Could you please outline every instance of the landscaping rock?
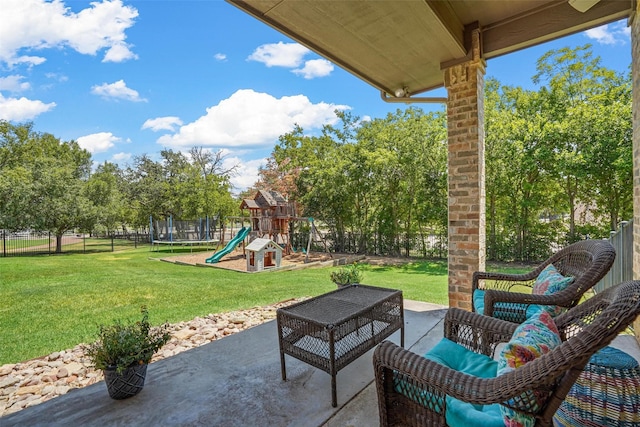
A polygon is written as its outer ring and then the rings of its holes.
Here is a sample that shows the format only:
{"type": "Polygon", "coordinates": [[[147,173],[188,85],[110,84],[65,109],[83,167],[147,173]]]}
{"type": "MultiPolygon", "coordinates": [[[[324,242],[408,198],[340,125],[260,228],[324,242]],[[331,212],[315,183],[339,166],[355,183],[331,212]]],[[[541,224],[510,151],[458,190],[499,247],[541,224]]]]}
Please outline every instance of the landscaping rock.
{"type": "MultiPolygon", "coordinates": [[[[102,371],[95,370],[84,356],[82,344],[70,349],[56,352],[44,357],[19,363],[0,366],[0,416],[7,415],[65,394],[71,389],[86,387],[103,379],[102,371]]],[[[170,325],[171,339],[153,358],[152,362],[172,356],[193,348],[241,331],[275,318],[277,309],[302,300],[298,299],[279,303],[272,306],[256,307],[247,310],[218,314],[210,314],[203,318],[197,317],[191,321],[170,325]]]]}

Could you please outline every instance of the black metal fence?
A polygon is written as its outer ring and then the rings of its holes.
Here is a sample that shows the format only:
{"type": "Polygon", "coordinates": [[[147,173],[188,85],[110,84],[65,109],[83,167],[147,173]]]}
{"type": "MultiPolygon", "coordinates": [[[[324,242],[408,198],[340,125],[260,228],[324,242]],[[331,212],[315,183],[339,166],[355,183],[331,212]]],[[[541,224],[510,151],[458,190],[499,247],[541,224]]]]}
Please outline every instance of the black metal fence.
{"type": "Polygon", "coordinates": [[[18,232],[11,232],[7,230],[0,230],[0,257],[54,254],[109,252],[132,248],[136,248],[141,244],[146,244],[150,243],[148,233],[141,233],[137,232],[104,234],[92,233],[65,233],[59,239],[51,232],[24,231],[18,232]]]}

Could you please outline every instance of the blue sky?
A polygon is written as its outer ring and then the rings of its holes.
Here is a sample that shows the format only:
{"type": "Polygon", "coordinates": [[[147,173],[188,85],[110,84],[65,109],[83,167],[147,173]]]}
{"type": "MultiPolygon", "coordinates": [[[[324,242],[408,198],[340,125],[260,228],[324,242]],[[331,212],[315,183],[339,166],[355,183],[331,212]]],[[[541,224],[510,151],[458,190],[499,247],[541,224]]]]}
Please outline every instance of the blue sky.
{"type": "MultiPolygon", "coordinates": [[[[195,146],[225,153],[226,166],[238,164],[238,173],[232,180],[237,192],[254,183],[260,166],[270,154],[280,135],[290,131],[296,122],[309,133],[317,132],[323,124],[335,122],[334,110],[347,110],[363,119],[381,117],[407,105],[384,103],[377,90],[222,0],[200,1],[137,1],[115,0],[88,1],[0,0],[2,4],[2,24],[0,28],[0,118],[16,123],[32,121],[37,131],[48,132],[65,141],[74,140],[91,152],[95,162],[111,161],[126,167],[138,155],[146,154],[159,161],[162,148],[185,152],[195,146]]],[[[616,23],[488,61],[486,77],[496,77],[501,83],[531,88],[537,59],[548,50],[592,44],[594,53],[611,69],[625,73],[631,61],[630,32],[624,20],[616,23]]],[[[414,104],[428,111],[444,107],[428,104],[414,104]]],[[[442,89],[434,96],[445,96],[442,89]]]]}

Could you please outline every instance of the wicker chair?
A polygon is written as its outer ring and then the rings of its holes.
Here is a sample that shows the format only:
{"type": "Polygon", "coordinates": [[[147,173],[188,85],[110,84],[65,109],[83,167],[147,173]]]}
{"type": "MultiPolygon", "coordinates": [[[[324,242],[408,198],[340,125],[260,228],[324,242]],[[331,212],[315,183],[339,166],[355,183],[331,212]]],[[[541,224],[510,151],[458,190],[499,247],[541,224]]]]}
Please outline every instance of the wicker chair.
{"type": "MultiPolygon", "coordinates": [[[[479,290],[484,290],[484,314],[490,316],[517,323],[521,323],[527,318],[527,310],[530,305],[550,305],[569,309],[579,303],[585,292],[595,286],[610,269],[615,259],[615,249],[608,241],[595,239],[577,242],[560,250],[532,271],[526,274],[509,274],[486,272],[475,272],[472,281],[472,292],[479,290]],[[573,282],[564,290],[550,295],[535,295],[531,293],[536,277],[551,263],[564,276],[574,276],[573,282]]],[[[472,307],[475,312],[477,307],[472,307]]]]}
{"type": "MultiPolygon", "coordinates": [[[[512,408],[535,417],[535,426],[552,426],[552,417],[593,354],[610,343],[619,333],[629,326],[640,312],[640,281],[629,281],[602,292],[555,318],[562,343],[546,354],[507,373],[491,378],[481,378],[464,374],[385,341],[376,348],[373,357],[381,426],[445,426],[446,394],[461,401],[482,405],[507,402],[514,398],[521,403],[512,408]],[[542,402],[535,413],[522,408],[532,405],[522,399],[523,393],[530,396],[532,390],[542,402]]],[[[518,325],[513,323],[454,308],[446,314],[444,329],[445,337],[475,352],[492,357],[499,342],[508,342],[518,325]]]]}

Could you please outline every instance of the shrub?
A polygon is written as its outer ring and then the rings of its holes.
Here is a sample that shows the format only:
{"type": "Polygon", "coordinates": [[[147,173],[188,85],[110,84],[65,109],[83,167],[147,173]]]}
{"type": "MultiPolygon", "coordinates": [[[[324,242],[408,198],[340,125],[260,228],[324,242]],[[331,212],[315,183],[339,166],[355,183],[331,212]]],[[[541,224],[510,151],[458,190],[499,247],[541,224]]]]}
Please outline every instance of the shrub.
{"type": "Polygon", "coordinates": [[[130,366],[136,364],[148,364],[153,356],[171,337],[167,329],[168,323],[154,329],[149,325],[147,308],[143,305],[141,312],[143,316],[141,321],[124,323],[119,320],[110,325],[98,325],[98,340],[84,348],[85,354],[96,368],[103,370],[113,366],[120,373],[130,366]]]}
{"type": "Polygon", "coordinates": [[[363,277],[362,273],[357,264],[354,263],[341,268],[336,271],[331,272],[330,276],[332,281],[338,285],[347,285],[361,282],[363,277]]]}

